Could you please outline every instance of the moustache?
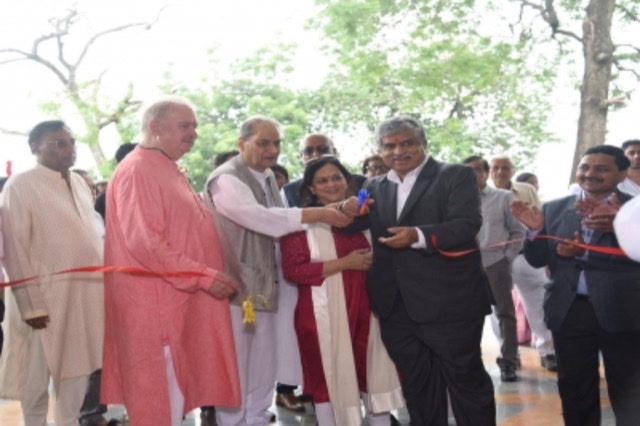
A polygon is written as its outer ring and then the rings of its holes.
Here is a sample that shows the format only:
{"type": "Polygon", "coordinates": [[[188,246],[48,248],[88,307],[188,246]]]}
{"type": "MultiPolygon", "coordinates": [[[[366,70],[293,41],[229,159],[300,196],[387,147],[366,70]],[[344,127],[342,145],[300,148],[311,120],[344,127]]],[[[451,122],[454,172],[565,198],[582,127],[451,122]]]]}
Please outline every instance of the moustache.
{"type": "Polygon", "coordinates": [[[404,160],[408,160],[412,158],[412,155],[407,153],[403,154],[397,155],[395,155],[391,157],[392,162],[393,161],[404,160]]]}

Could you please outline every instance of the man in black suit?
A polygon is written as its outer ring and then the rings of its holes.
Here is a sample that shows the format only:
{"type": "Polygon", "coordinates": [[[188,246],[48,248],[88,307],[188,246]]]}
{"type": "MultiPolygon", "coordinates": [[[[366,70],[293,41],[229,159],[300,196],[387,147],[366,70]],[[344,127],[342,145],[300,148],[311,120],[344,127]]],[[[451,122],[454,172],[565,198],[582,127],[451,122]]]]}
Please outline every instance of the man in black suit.
{"type": "MultiPolygon", "coordinates": [[[[374,202],[370,207],[369,215],[355,223],[353,228],[370,226],[373,239],[373,265],[369,273],[368,286],[371,307],[379,316],[383,341],[400,374],[403,390],[412,425],[439,426],[447,424],[447,390],[458,426],[474,426],[495,425],[495,404],[492,382],[483,365],[480,346],[485,315],[490,313],[490,289],[482,268],[480,254],[476,251],[460,257],[449,257],[438,250],[457,251],[477,248],[476,237],[482,222],[478,185],[473,170],[462,165],[440,163],[427,155],[427,141],[423,127],[414,119],[399,117],[384,122],[378,127],[376,139],[381,154],[390,171],[387,175],[374,178],[366,185],[374,202]]],[[[353,212],[352,200],[342,207],[353,212]]]]}
{"type": "MultiPolygon", "coordinates": [[[[604,362],[609,396],[618,426],[639,424],[640,415],[640,264],[626,257],[586,251],[580,247],[551,240],[531,239],[525,243],[525,259],[534,267],[549,266],[552,279],[546,288],[544,308],[546,323],[553,334],[558,362],[558,386],[561,399],[565,424],[569,426],[599,425],[601,418],[599,384],[599,351],[604,362]]],[[[514,201],[512,211],[532,232],[530,238],[537,232],[599,246],[619,247],[612,226],[612,215],[595,219],[587,213],[593,203],[624,203],[632,197],[615,188],[624,178],[630,163],[620,148],[607,145],[600,145],[587,150],[581,160],[575,177],[581,188],[580,193],[545,203],[542,212],[514,201]]]]}

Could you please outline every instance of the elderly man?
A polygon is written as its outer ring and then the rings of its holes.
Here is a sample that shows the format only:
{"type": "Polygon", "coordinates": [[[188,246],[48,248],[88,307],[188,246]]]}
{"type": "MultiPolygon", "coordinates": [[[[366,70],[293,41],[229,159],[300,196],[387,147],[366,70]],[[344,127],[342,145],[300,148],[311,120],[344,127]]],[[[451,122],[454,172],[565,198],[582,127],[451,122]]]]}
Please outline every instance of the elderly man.
{"type": "Polygon", "coordinates": [[[221,426],[242,425],[268,425],[271,415],[268,410],[273,400],[273,385],[276,379],[277,362],[276,355],[277,338],[276,334],[277,306],[279,287],[278,280],[276,239],[281,236],[302,229],[302,223],[323,222],[335,226],[346,226],[352,220],[333,207],[323,208],[285,208],[280,198],[271,167],[275,165],[280,154],[281,134],[279,124],[268,117],[256,116],[248,119],[241,125],[238,143],[240,155],[231,159],[215,170],[209,178],[205,189],[209,195],[206,200],[217,213],[218,223],[227,256],[225,270],[240,282],[241,288],[232,301],[231,311],[242,393],[242,405],[239,409],[217,408],[218,422],[221,426]],[[256,311],[256,324],[243,324],[242,302],[252,303],[256,311]]]}
{"type": "MultiPolygon", "coordinates": [[[[558,358],[558,385],[564,420],[567,426],[599,425],[601,420],[600,393],[599,353],[604,363],[609,395],[617,425],[636,425],[640,416],[640,316],[640,265],[624,256],[618,256],[585,249],[573,244],[544,239],[525,241],[525,259],[536,267],[550,267],[551,281],[546,290],[544,309],[547,324],[552,331],[558,358]]],[[[588,148],[579,163],[576,176],[582,192],[546,203],[541,211],[522,202],[513,202],[512,211],[533,233],[530,237],[538,233],[603,247],[618,248],[618,242],[613,232],[612,217],[593,218],[582,213],[584,204],[596,202],[603,203],[613,202],[615,198],[623,203],[631,199],[629,195],[617,190],[617,186],[624,178],[629,161],[620,148],[604,145],[588,148]]]]}
{"type": "MultiPolygon", "coordinates": [[[[516,371],[518,350],[517,326],[512,295],[513,282],[511,272],[511,264],[522,248],[522,241],[501,247],[497,247],[481,250],[482,262],[490,283],[494,304],[494,314],[492,318],[495,333],[501,345],[500,356],[497,360],[503,382],[512,382],[518,379],[516,371]]],[[[472,168],[476,174],[480,193],[483,223],[478,236],[478,243],[483,247],[503,241],[521,240],[524,235],[524,227],[511,215],[510,206],[514,198],[513,192],[490,187],[487,183],[490,168],[486,160],[478,156],[470,156],[462,162],[472,168]]]]}
{"type": "Polygon", "coordinates": [[[35,126],[28,136],[29,147],[37,159],[36,167],[26,172],[12,176],[4,188],[2,214],[4,230],[5,264],[10,280],[37,277],[25,284],[7,291],[7,344],[0,368],[0,397],[20,400],[26,426],[46,426],[49,379],[53,379],[56,396],[55,426],[76,426],[87,387],[89,375],[101,367],[104,320],[103,310],[104,298],[102,276],[82,273],[50,275],[58,271],[102,263],[102,243],[95,224],[92,195],[83,178],[69,171],[76,159],[76,141],[63,121],[45,121],[35,126]]]}
{"type": "Polygon", "coordinates": [[[237,291],[237,284],[223,272],[223,256],[211,214],[194,191],[176,162],[191,149],[197,137],[197,122],[193,106],[180,97],[167,97],[154,102],[145,110],[142,121],[143,141],[118,166],[111,180],[107,194],[107,230],[105,252],[105,265],[132,267],[152,272],[151,276],[120,273],[108,275],[106,282],[106,321],[102,397],[104,403],[125,403],[132,424],[138,426],[176,426],[181,424],[183,414],[198,406],[238,406],[240,398],[228,298],[237,291]]]}
{"type": "MultiPolygon", "coordinates": [[[[401,376],[403,390],[412,425],[447,425],[447,390],[451,399],[453,413],[459,426],[495,425],[496,415],[492,381],[483,366],[480,347],[484,318],[490,312],[490,289],[483,269],[476,239],[482,223],[478,186],[473,171],[466,166],[441,163],[428,156],[426,135],[421,124],[411,118],[397,117],[384,122],[377,129],[376,140],[382,156],[390,170],[387,175],[373,178],[367,187],[375,203],[371,205],[369,215],[357,221],[351,229],[371,227],[374,257],[368,280],[369,297],[372,310],[379,315],[383,341],[401,376]],[[457,257],[446,253],[472,249],[469,255],[457,257]]],[[[351,215],[353,211],[353,198],[344,207],[351,215]]]]}
{"type": "MultiPolygon", "coordinates": [[[[536,339],[534,343],[539,353],[541,365],[549,371],[557,371],[557,363],[551,333],[545,324],[543,311],[544,285],[547,280],[546,274],[543,267],[536,269],[527,263],[522,253],[516,257],[512,265],[512,277],[523,305],[527,319],[536,339]]],[[[530,206],[540,207],[541,203],[534,187],[527,183],[512,181],[515,172],[515,168],[509,156],[502,154],[492,158],[490,162],[490,176],[496,188],[508,190],[513,192],[516,200],[521,201],[530,206]]]]}

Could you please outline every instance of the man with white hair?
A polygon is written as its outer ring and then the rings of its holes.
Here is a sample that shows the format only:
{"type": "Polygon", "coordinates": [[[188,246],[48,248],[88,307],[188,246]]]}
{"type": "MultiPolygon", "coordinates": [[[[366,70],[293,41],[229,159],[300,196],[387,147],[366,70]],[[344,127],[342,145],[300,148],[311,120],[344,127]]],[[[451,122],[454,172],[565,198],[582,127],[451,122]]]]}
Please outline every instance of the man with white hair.
{"type": "MultiPolygon", "coordinates": [[[[525,313],[531,328],[535,336],[534,344],[540,355],[541,365],[549,371],[557,371],[557,362],[551,333],[544,322],[543,302],[544,296],[544,285],[547,280],[544,268],[533,268],[525,259],[521,252],[512,263],[512,278],[524,307],[525,313]]],[[[516,200],[522,201],[529,206],[541,207],[541,203],[534,187],[528,183],[512,181],[516,170],[510,157],[504,153],[493,157],[490,162],[490,176],[496,188],[508,190],[513,192],[516,200]]]]}
{"type": "Polygon", "coordinates": [[[107,194],[107,233],[105,243],[105,265],[110,266],[127,266],[145,270],[158,275],[142,276],[114,272],[105,278],[106,320],[102,396],[103,403],[125,404],[131,423],[137,426],[179,426],[186,412],[200,406],[237,406],[241,400],[228,300],[238,289],[237,283],[223,272],[223,252],[210,214],[176,162],[193,147],[197,136],[197,119],[192,105],[182,98],[170,97],[157,100],[145,110],[142,124],[143,140],[118,166],[111,180],[107,194]]]}
{"type": "Polygon", "coordinates": [[[238,293],[232,300],[231,313],[239,370],[242,395],[242,404],[240,408],[216,408],[218,423],[223,426],[256,425],[268,425],[271,415],[268,410],[273,400],[273,385],[276,380],[278,334],[282,332],[277,326],[279,293],[281,289],[278,277],[277,238],[302,229],[304,223],[322,222],[334,226],[346,226],[352,220],[334,207],[320,208],[285,208],[280,198],[271,167],[275,165],[280,154],[281,134],[279,123],[269,117],[253,116],[241,123],[238,147],[241,153],[214,170],[207,181],[205,202],[217,212],[217,222],[225,249],[226,258],[225,270],[241,284],[238,293]],[[254,324],[243,324],[243,302],[254,304],[256,320],[254,324]]]}

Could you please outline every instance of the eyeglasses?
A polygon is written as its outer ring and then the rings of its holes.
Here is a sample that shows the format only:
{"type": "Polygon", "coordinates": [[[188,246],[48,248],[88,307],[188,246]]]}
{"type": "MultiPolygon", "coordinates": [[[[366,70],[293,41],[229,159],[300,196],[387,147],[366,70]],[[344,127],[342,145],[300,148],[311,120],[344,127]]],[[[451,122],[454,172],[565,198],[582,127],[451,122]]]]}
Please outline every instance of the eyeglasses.
{"type": "Polygon", "coordinates": [[[388,168],[386,166],[382,165],[370,165],[365,168],[369,171],[380,171],[384,172],[388,171],[388,168]]]}
{"type": "Polygon", "coordinates": [[[315,152],[321,155],[327,154],[331,151],[331,147],[327,145],[320,145],[318,146],[311,146],[305,147],[302,151],[302,153],[306,156],[312,156],[315,152]]]}
{"type": "Polygon", "coordinates": [[[76,143],[75,139],[60,139],[51,141],[46,141],[43,143],[51,145],[55,145],[56,148],[60,149],[64,149],[70,146],[71,147],[75,147],[76,143]]]}

